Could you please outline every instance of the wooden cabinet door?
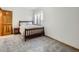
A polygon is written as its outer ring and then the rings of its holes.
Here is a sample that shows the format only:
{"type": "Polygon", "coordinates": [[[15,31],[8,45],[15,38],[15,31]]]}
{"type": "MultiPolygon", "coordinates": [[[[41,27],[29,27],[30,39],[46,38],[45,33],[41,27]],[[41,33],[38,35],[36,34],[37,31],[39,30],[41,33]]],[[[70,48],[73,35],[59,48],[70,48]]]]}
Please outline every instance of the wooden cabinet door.
{"type": "Polygon", "coordinates": [[[10,12],[6,12],[6,15],[7,23],[10,24],[12,23],[12,12],[8,11],[10,12]]]}
{"type": "Polygon", "coordinates": [[[9,25],[5,24],[3,27],[3,35],[7,35],[12,34],[12,25],[7,24],[9,25]]]}
{"type": "Polygon", "coordinates": [[[4,12],[3,17],[3,23],[5,24],[8,23],[6,24],[11,24],[12,22],[12,12],[10,12],[6,11],[8,12],[4,12]]]}
{"type": "Polygon", "coordinates": [[[11,11],[4,11],[3,14],[3,35],[8,35],[12,33],[12,15],[11,11]]]}
{"type": "Polygon", "coordinates": [[[4,10],[0,10],[0,34],[1,36],[6,35],[8,35],[12,33],[12,11],[4,10]]]}

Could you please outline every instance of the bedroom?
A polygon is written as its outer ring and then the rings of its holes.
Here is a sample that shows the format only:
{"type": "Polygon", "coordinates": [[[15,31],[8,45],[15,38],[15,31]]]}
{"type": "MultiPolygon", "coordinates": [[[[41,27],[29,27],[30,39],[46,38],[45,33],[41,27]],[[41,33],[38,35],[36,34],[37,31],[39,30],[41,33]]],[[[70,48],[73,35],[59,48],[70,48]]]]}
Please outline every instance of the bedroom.
{"type": "MultiPolygon", "coordinates": [[[[40,8],[34,7],[2,7],[2,11],[3,10],[11,11],[12,12],[11,16],[12,14],[12,24],[10,24],[12,29],[13,30],[9,29],[11,30],[9,31],[13,31],[8,34],[10,35],[6,35],[0,36],[0,51],[15,52],[15,51],[22,52],[20,51],[25,52],[25,51],[34,52],[58,52],[56,51],[61,52],[66,52],[79,51],[78,48],[79,50],[78,41],[79,43],[78,37],[79,39],[78,34],[79,33],[78,30],[79,29],[78,26],[79,25],[78,22],[79,22],[78,19],[79,19],[78,14],[79,16],[78,12],[79,8],[65,8],[61,7],[63,8],[46,7],[41,7],[43,8],[39,7],[40,8]],[[26,24],[28,29],[25,30],[26,24]],[[34,37],[36,38],[31,38],[34,37]],[[22,34],[21,32],[22,30],[22,34]],[[34,34],[36,35],[33,35],[34,34]],[[37,37],[38,36],[40,37],[37,37]],[[73,47],[75,48],[72,48],[73,47]]],[[[1,19],[0,21],[1,23],[1,19]]]]}

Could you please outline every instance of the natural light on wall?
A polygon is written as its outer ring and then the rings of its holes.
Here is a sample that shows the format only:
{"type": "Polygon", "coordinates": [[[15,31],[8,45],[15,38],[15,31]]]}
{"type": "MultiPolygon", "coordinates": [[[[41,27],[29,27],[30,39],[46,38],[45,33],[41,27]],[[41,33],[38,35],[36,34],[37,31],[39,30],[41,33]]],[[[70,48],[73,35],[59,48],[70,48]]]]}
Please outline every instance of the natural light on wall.
{"type": "Polygon", "coordinates": [[[41,25],[43,21],[43,11],[41,10],[37,11],[35,11],[34,14],[34,24],[41,25]]]}

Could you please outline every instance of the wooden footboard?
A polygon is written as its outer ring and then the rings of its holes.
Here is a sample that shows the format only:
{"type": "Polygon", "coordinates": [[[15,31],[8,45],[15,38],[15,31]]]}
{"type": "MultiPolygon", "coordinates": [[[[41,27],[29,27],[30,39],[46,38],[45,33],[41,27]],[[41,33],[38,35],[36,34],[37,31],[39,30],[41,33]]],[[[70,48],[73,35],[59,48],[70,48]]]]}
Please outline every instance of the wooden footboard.
{"type": "Polygon", "coordinates": [[[35,28],[29,29],[25,29],[25,35],[24,33],[25,37],[25,42],[27,39],[34,38],[40,36],[44,36],[44,27],[40,28],[35,28]]]}

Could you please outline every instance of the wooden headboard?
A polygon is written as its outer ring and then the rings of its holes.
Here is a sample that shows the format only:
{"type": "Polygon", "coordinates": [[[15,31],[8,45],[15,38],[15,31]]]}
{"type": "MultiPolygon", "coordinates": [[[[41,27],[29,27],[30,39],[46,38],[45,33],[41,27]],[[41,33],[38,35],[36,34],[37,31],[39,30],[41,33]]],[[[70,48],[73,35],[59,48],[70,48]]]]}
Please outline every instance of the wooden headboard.
{"type": "Polygon", "coordinates": [[[32,23],[33,25],[33,21],[19,21],[19,25],[20,27],[21,23],[32,23]]]}

